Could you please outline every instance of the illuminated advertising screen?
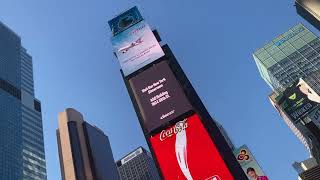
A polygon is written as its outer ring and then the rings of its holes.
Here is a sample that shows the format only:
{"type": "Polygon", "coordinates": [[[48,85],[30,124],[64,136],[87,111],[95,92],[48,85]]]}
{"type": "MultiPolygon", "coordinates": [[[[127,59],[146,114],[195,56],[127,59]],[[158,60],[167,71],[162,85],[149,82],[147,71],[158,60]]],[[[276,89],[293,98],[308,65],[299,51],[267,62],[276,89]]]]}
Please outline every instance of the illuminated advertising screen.
{"type": "Polygon", "coordinates": [[[143,18],[140,13],[137,7],[134,7],[114,18],[109,21],[108,22],[109,26],[112,31],[113,35],[115,36],[125,30],[143,20],[143,18]]]}
{"type": "Polygon", "coordinates": [[[258,177],[261,179],[266,177],[263,171],[257,162],[247,146],[245,145],[242,146],[234,151],[234,154],[239,163],[247,176],[249,180],[254,180],[254,177],[258,177]]]}
{"type": "Polygon", "coordinates": [[[168,64],[164,60],[134,77],[129,80],[129,83],[132,90],[137,103],[141,114],[143,119],[144,128],[149,132],[159,127],[165,123],[187,112],[192,109],[192,108],[183,91],[168,64]]]}
{"type": "Polygon", "coordinates": [[[279,105],[287,114],[293,121],[298,121],[303,118],[310,112],[315,109],[319,105],[320,101],[320,97],[303,79],[299,79],[299,80],[289,87],[279,96],[276,99],[279,105]]]}
{"type": "Polygon", "coordinates": [[[166,129],[150,138],[151,145],[165,180],[173,180],[177,179],[186,180],[234,180],[234,179],[217,149],[203,125],[198,115],[194,115],[177,123],[173,126],[166,129]]]}
{"type": "Polygon", "coordinates": [[[113,48],[120,63],[120,65],[125,76],[126,76],[136,71],[165,55],[161,47],[149,26],[145,21],[141,21],[115,36],[111,38],[113,48]]]}

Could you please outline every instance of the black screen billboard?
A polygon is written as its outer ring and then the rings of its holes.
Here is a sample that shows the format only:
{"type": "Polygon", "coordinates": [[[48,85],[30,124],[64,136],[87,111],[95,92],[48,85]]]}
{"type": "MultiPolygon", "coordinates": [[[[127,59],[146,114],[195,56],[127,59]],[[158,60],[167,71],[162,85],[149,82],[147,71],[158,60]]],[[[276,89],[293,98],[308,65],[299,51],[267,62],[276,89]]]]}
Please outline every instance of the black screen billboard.
{"type": "Polygon", "coordinates": [[[143,124],[148,133],[166,123],[174,119],[192,109],[192,108],[183,91],[175,77],[171,69],[168,64],[164,60],[134,77],[129,80],[130,85],[138,106],[143,119],[143,124]]]}
{"type": "Polygon", "coordinates": [[[280,106],[288,115],[294,122],[298,121],[303,118],[314,109],[318,106],[320,102],[320,98],[318,94],[302,79],[297,80],[292,86],[288,87],[281,95],[276,98],[280,106]]]}

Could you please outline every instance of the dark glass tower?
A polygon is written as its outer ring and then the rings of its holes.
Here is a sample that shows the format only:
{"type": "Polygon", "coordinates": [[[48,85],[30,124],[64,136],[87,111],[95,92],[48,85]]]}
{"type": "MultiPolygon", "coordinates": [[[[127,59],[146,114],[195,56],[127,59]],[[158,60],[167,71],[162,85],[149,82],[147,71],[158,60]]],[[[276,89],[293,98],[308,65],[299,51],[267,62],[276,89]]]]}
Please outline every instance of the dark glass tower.
{"type": "Polygon", "coordinates": [[[40,101],[34,97],[33,71],[32,62],[32,58],[22,46],[20,37],[6,26],[0,22],[0,108],[0,175],[1,179],[10,180],[27,180],[31,179],[42,180],[46,180],[46,170],[42,123],[41,108],[40,101]]]}

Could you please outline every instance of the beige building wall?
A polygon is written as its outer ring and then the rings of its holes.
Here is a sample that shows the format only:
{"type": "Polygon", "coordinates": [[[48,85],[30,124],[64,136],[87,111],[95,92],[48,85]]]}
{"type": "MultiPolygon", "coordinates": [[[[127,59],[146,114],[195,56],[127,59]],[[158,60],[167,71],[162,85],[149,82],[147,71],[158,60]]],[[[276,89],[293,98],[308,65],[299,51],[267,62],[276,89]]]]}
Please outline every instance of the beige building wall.
{"type": "Polygon", "coordinates": [[[83,163],[84,165],[86,180],[93,180],[92,172],[89,159],[88,152],[86,145],[85,137],[84,132],[82,126],[82,124],[84,121],[82,114],[75,110],[71,108],[67,108],[64,112],[59,113],[58,118],[58,130],[60,137],[61,152],[60,153],[61,157],[60,158],[60,163],[63,163],[64,172],[65,176],[65,180],[78,180],[76,179],[75,168],[73,162],[73,157],[71,147],[70,137],[69,134],[68,125],[67,123],[72,121],[77,123],[77,128],[81,149],[83,163]]]}

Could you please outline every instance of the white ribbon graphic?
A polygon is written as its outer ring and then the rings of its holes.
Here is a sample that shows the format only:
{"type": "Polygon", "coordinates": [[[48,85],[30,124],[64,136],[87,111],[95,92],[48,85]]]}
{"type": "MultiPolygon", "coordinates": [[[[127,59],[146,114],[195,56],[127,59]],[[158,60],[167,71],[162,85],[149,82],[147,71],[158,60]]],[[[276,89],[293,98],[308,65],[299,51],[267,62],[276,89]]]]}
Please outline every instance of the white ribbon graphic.
{"type": "Polygon", "coordinates": [[[192,176],[191,175],[190,170],[188,166],[187,157],[187,141],[186,130],[184,129],[182,130],[176,134],[176,141],[175,145],[176,157],[181,170],[186,178],[188,179],[186,180],[193,180],[192,176]]]}

